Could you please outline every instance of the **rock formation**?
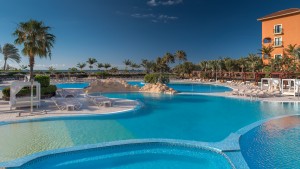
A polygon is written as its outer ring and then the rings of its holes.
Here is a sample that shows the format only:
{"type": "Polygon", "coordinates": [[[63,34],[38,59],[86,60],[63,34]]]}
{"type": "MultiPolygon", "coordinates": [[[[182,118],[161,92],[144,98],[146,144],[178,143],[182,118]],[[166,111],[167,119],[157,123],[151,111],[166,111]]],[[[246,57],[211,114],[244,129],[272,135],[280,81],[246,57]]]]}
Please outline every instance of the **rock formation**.
{"type": "Polygon", "coordinates": [[[152,84],[147,84],[141,88],[137,86],[133,86],[128,84],[127,82],[123,80],[111,79],[108,79],[104,80],[98,80],[91,82],[90,86],[85,89],[86,94],[87,93],[104,92],[139,92],[137,91],[144,92],[154,93],[163,94],[173,94],[178,92],[171,88],[170,88],[164,84],[160,83],[152,84]]]}
{"type": "Polygon", "coordinates": [[[107,79],[105,80],[98,80],[91,82],[90,86],[85,89],[86,94],[87,93],[102,92],[126,92],[128,91],[133,92],[138,91],[141,89],[137,86],[133,86],[128,84],[126,81],[122,80],[111,79],[107,79]]]}
{"type": "Polygon", "coordinates": [[[166,85],[161,83],[157,83],[155,84],[147,84],[140,89],[140,91],[144,92],[155,93],[171,94],[173,94],[177,92],[178,91],[173,90],[175,89],[170,88],[166,85]]]}

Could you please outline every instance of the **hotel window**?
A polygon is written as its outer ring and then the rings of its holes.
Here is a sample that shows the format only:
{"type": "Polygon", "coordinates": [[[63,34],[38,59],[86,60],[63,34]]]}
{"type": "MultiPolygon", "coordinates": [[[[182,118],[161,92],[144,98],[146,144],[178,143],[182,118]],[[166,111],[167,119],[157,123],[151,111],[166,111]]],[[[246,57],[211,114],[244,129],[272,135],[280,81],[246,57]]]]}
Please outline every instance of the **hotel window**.
{"type": "Polygon", "coordinates": [[[282,59],[282,55],[280,54],[275,54],[274,58],[276,59],[279,58],[277,59],[282,59]]]}
{"type": "Polygon", "coordinates": [[[271,43],[272,39],[271,41],[271,38],[264,38],[263,43],[271,43]]]}
{"type": "Polygon", "coordinates": [[[274,45],[275,47],[282,46],[282,37],[275,37],[274,41],[274,45]]]}
{"type": "Polygon", "coordinates": [[[274,27],[274,34],[281,34],[282,32],[282,25],[280,24],[276,25],[274,27]]]}

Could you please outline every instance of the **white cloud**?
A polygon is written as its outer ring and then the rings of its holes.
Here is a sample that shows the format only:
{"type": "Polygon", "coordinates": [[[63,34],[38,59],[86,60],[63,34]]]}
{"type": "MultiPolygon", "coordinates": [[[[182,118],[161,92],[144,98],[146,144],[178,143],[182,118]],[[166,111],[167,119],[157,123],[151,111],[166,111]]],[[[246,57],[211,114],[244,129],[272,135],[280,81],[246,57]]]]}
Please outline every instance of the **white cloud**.
{"type": "Polygon", "coordinates": [[[178,19],[178,17],[165,15],[162,15],[158,16],[158,19],[163,20],[174,20],[178,19]]]}
{"type": "Polygon", "coordinates": [[[157,17],[153,14],[144,14],[134,13],[136,14],[132,14],[131,16],[137,18],[152,18],[157,17]]]}
{"type": "Polygon", "coordinates": [[[166,23],[171,20],[173,20],[173,21],[178,19],[178,17],[165,15],[161,14],[162,15],[157,15],[157,16],[153,14],[144,14],[137,13],[130,15],[135,18],[142,19],[150,19],[151,21],[151,22],[155,23],[162,22],[166,23]]]}
{"type": "Polygon", "coordinates": [[[162,5],[169,6],[179,4],[183,2],[183,0],[163,0],[159,1],[155,0],[148,0],[147,3],[149,6],[155,6],[162,5]]]}

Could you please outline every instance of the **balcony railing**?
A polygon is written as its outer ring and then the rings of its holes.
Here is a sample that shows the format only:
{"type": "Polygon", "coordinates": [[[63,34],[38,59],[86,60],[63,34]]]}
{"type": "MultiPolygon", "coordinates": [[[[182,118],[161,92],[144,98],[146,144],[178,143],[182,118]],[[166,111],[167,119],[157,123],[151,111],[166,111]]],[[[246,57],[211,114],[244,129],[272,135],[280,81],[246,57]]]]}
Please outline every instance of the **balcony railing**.
{"type": "Polygon", "coordinates": [[[279,28],[281,29],[273,29],[273,33],[276,34],[283,34],[283,28],[279,28]]]}

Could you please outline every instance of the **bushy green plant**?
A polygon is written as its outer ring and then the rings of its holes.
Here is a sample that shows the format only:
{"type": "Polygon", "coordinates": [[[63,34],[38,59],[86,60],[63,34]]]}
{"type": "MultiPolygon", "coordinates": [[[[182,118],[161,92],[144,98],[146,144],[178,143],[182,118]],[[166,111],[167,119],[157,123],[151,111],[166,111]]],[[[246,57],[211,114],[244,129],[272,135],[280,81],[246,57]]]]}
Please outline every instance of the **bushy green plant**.
{"type": "Polygon", "coordinates": [[[55,94],[57,89],[56,85],[48,85],[50,86],[41,88],[41,95],[48,95],[55,96],[55,94]]]}
{"type": "Polygon", "coordinates": [[[39,82],[42,88],[44,87],[48,87],[50,84],[50,77],[48,76],[42,75],[38,75],[36,76],[35,77],[35,81],[39,82]]]}
{"type": "Polygon", "coordinates": [[[159,82],[165,84],[169,83],[170,79],[169,81],[169,77],[168,75],[152,74],[146,74],[144,77],[144,81],[147,83],[157,83],[159,82]]]}
{"type": "Polygon", "coordinates": [[[99,72],[95,73],[96,76],[101,78],[105,78],[109,76],[110,74],[107,72],[99,72]]]}

